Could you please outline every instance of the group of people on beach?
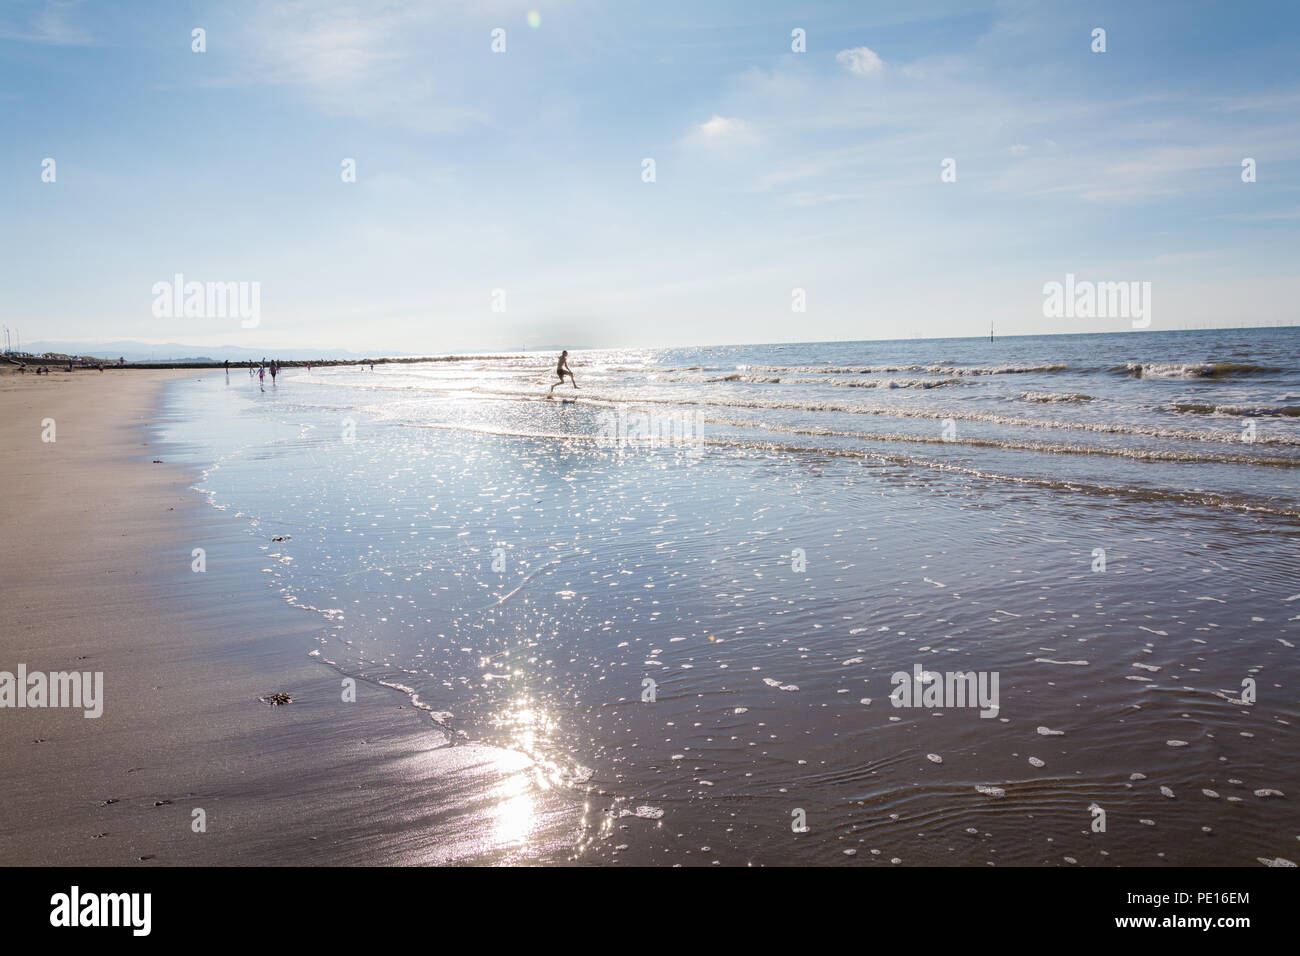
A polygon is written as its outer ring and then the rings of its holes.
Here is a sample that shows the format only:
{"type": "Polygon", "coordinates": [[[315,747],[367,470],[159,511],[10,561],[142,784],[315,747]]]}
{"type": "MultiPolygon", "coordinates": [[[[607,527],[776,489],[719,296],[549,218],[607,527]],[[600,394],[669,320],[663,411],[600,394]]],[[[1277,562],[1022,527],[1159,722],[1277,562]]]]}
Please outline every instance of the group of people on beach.
{"type": "MultiPolygon", "coordinates": [[[[46,365],[36,365],[34,368],[34,374],[39,375],[43,374],[46,375],[52,374],[50,368],[46,365]]],[[[25,374],[28,368],[26,362],[17,362],[19,374],[25,374]]],[[[101,372],[105,371],[103,363],[97,363],[83,367],[94,368],[101,372]]],[[[69,360],[67,372],[72,372],[74,369],[73,361],[69,360]]]]}
{"type": "MultiPolygon", "coordinates": [[[[249,362],[249,373],[251,378],[256,374],[259,384],[263,384],[268,370],[271,377],[273,386],[276,384],[276,377],[281,368],[281,366],[278,360],[273,360],[268,364],[264,356],[259,367],[255,371],[253,363],[249,362]]],[[[227,360],[227,371],[229,365],[227,360]]]]}

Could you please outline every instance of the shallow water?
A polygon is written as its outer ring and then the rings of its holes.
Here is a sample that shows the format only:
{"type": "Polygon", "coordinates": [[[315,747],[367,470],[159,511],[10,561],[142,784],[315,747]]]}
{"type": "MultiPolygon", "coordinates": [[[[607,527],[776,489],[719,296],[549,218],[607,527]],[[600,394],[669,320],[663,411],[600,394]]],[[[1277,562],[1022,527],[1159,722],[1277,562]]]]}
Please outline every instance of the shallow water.
{"type": "Polygon", "coordinates": [[[526,773],[501,822],[528,857],[530,793],[546,787],[574,796],[574,860],[683,863],[1010,864],[1244,864],[1297,854],[1295,751],[1299,422],[1288,414],[1239,414],[1300,403],[1296,329],[1230,332],[815,345],[575,354],[579,402],[546,401],[551,355],[296,372],[265,392],[238,372],[172,388],[173,438],[192,444],[207,470],[200,487],[265,549],[267,585],[322,622],[313,653],[346,674],[399,687],[430,714],[431,741],[478,739],[519,753],[526,773]],[[894,673],[917,669],[997,675],[996,715],[969,706],[893,707],[894,673]],[[836,384],[907,378],[946,384],[893,389],[836,384]],[[1187,403],[1232,406],[1231,414],[1178,411],[1187,403]],[[1131,361],[1172,377],[1140,377],[1123,368],[1131,361]],[[1045,393],[1092,396],[1087,400],[1038,400],[1045,393]],[[759,384],[726,379],[736,375],[781,378],[759,384]],[[1243,420],[1255,421],[1254,442],[1242,441],[1243,420]]]}

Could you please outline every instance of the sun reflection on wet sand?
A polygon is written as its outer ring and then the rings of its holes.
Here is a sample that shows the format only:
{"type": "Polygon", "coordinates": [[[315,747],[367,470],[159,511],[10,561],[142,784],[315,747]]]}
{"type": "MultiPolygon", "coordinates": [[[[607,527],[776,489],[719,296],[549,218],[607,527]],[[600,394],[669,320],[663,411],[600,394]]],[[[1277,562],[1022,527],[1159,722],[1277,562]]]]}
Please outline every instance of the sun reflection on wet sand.
{"type": "Polygon", "coordinates": [[[497,842],[505,844],[526,844],[535,825],[533,793],[533,784],[529,773],[517,773],[507,779],[498,790],[502,797],[495,809],[497,842]]]}
{"type": "Polygon", "coordinates": [[[559,763],[548,755],[550,734],[556,724],[536,701],[526,697],[519,697],[511,702],[493,721],[494,725],[505,731],[509,738],[508,751],[516,760],[509,761],[508,776],[499,789],[499,801],[496,807],[497,835],[500,842],[510,844],[526,844],[535,824],[535,797],[540,792],[563,786],[576,775],[565,772],[559,763]]]}

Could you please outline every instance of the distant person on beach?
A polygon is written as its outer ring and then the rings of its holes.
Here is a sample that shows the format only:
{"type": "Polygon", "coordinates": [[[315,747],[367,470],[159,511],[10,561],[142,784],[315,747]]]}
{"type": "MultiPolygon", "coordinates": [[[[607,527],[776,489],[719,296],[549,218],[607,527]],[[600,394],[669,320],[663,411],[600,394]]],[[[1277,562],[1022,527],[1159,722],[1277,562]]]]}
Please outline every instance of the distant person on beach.
{"type": "Polygon", "coordinates": [[[567,374],[575,389],[579,388],[576,384],[576,380],[572,372],[567,363],[567,350],[564,350],[559,357],[556,370],[558,381],[552,385],[548,393],[548,396],[553,393],[554,388],[562,384],[567,374]]]}
{"type": "Polygon", "coordinates": [[[274,387],[278,369],[278,365],[273,361],[270,366],[270,372],[272,379],[273,385],[274,387]]]}

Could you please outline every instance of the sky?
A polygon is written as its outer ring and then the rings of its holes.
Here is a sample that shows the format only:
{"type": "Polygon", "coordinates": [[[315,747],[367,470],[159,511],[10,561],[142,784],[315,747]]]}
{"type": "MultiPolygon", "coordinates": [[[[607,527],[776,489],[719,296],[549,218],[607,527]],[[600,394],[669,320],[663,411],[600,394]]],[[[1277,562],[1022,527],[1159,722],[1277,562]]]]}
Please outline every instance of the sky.
{"type": "Polygon", "coordinates": [[[1044,285],[1053,281],[1150,282],[1150,329],[1297,323],[1300,304],[1300,4],[1288,2],[768,2],[264,0],[94,2],[7,0],[0,14],[0,319],[26,341],[133,341],[416,354],[541,346],[653,346],[987,335],[1133,330],[1129,317],[1046,317],[1044,285]],[[256,282],[257,316],[159,314],[157,284],[256,282]],[[1243,182],[1244,159],[1254,159],[1254,182],[1243,182]]]}

